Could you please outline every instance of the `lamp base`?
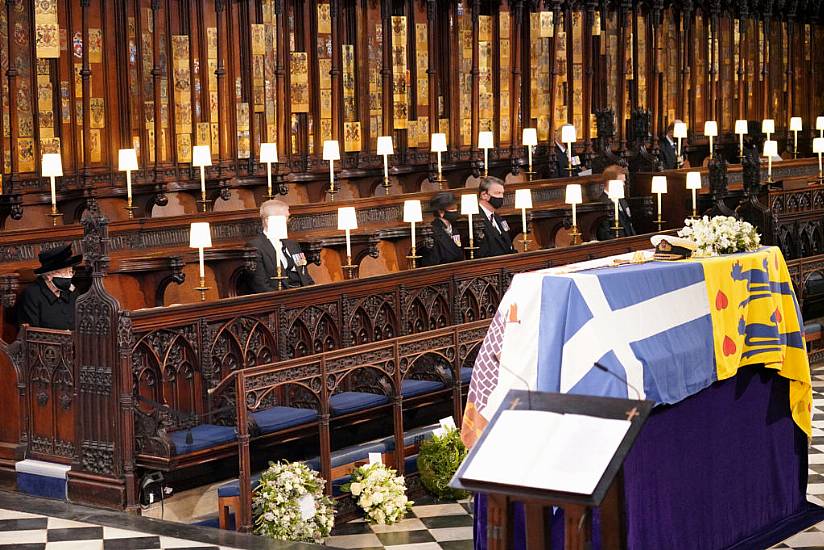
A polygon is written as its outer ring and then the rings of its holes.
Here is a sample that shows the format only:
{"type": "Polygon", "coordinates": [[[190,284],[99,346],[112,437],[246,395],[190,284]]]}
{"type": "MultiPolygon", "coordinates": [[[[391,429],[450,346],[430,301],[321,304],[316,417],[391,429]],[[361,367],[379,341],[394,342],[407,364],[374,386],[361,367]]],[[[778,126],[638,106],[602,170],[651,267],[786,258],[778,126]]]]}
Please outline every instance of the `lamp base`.
{"type": "Polygon", "coordinates": [[[571,245],[575,245],[579,244],[578,238],[579,239],[582,235],[579,231],[577,225],[573,225],[570,230],[569,234],[571,238],[571,245]]]}
{"type": "Polygon", "coordinates": [[[382,185],[383,189],[384,189],[385,195],[389,195],[389,194],[391,187],[391,183],[389,179],[388,178],[384,178],[382,185]]]}
{"type": "Polygon", "coordinates": [[[773,179],[771,174],[769,174],[766,181],[767,184],[772,184],[776,182],[773,179]]]}
{"type": "Polygon", "coordinates": [[[411,254],[406,256],[406,259],[409,260],[409,268],[412,269],[416,269],[417,265],[417,260],[421,258],[421,256],[414,253],[411,254]]]}
{"type": "Polygon", "coordinates": [[[276,195],[274,195],[270,192],[267,192],[264,196],[263,194],[263,198],[268,201],[268,200],[272,200],[276,198],[276,195]]]}
{"type": "Polygon", "coordinates": [[[468,246],[463,248],[468,251],[469,251],[470,255],[470,259],[474,259],[474,255],[476,250],[478,250],[479,247],[473,246],[468,246]]]}
{"type": "Polygon", "coordinates": [[[568,173],[568,177],[572,178],[573,176],[574,178],[574,167],[570,165],[566,169],[568,173]]]}
{"type": "Polygon", "coordinates": [[[344,273],[344,278],[348,280],[357,278],[356,273],[358,266],[350,263],[342,266],[344,273]]]}
{"type": "Polygon", "coordinates": [[[521,239],[521,241],[523,248],[523,252],[527,252],[529,248],[529,244],[533,242],[533,240],[525,237],[521,239]]]}
{"type": "Polygon", "coordinates": [[[205,213],[208,212],[208,207],[209,201],[203,198],[197,200],[197,203],[200,207],[201,211],[205,213]]]}
{"type": "Polygon", "coordinates": [[[623,229],[623,227],[616,221],[614,225],[610,228],[615,234],[616,238],[620,236],[620,233],[623,229]]]}
{"type": "Polygon", "coordinates": [[[201,277],[199,281],[199,286],[194,289],[201,293],[201,301],[206,301],[206,292],[211,288],[205,285],[205,277],[201,277]]]}
{"type": "Polygon", "coordinates": [[[658,231],[661,231],[664,223],[666,223],[665,221],[660,218],[660,215],[656,221],[658,231]]]}
{"type": "Polygon", "coordinates": [[[443,178],[440,175],[438,176],[432,180],[433,182],[437,183],[440,190],[444,190],[446,189],[445,185],[447,182],[447,180],[443,178]]]}
{"type": "Polygon", "coordinates": [[[533,181],[535,174],[537,173],[531,170],[529,170],[524,172],[527,176],[529,182],[533,181]]]}
{"type": "Polygon", "coordinates": [[[277,290],[284,290],[286,287],[286,282],[289,278],[287,276],[277,275],[279,276],[274,276],[270,277],[270,281],[271,280],[277,284],[277,290]]]}
{"type": "Polygon", "coordinates": [[[134,212],[140,208],[135,206],[133,206],[130,202],[129,205],[124,208],[128,211],[128,218],[133,220],[134,216],[134,212]]]}
{"type": "Polygon", "coordinates": [[[63,215],[62,213],[53,208],[53,210],[46,215],[52,218],[52,225],[56,227],[58,218],[62,217],[63,215]]]}

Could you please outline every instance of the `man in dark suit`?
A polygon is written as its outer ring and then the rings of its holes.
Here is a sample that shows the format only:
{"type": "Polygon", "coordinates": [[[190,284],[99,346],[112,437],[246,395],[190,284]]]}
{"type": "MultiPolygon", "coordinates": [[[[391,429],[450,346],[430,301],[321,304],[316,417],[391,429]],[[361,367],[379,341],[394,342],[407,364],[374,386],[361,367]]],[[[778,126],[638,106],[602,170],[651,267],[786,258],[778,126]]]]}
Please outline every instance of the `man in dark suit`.
{"type": "Polygon", "coordinates": [[[71,245],[67,244],[56,248],[40,251],[39,256],[40,266],[33,271],[38,276],[35,282],[28,286],[23,292],[18,305],[18,324],[27,324],[34,327],[63,330],[74,330],[74,315],[77,292],[72,282],[73,267],[82,260],[82,255],[72,255],[71,245]]]}
{"type": "Polygon", "coordinates": [[[289,206],[284,202],[277,200],[268,200],[261,205],[260,212],[262,223],[262,231],[247,245],[257,250],[257,266],[249,281],[252,293],[265,292],[279,289],[277,274],[278,261],[281,266],[281,276],[287,278],[282,280],[283,288],[292,288],[312,285],[315,283],[307,271],[307,261],[298,243],[290,239],[274,239],[270,225],[270,217],[283,216],[288,220],[289,212],[289,206]],[[275,248],[276,242],[280,246],[275,248]]]}
{"type": "Polygon", "coordinates": [[[476,241],[478,249],[475,257],[480,258],[516,253],[512,243],[507,222],[495,212],[503,206],[504,188],[502,180],[494,177],[488,177],[481,180],[478,193],[480,216],[483,223],[483,236],[476,241]]]}
{"type": "Polygon", "coordinates": [[[680,120],[676,120],[668,125],[665,135],[660,138],[659,149],[661,153],[661,161],[665,170],[674,169],[678,167],[677,146],[673,137],[674,125],[680,120]]]}
{"type": "MultiPolygon", "coordinates": [[[[608,180],[620,180],[625,182],[625,193],[626,191],[626,167],[614,164],[607,167],[602,174],[604,185],[604,190],[599,200],[609,203],[614,212],[614,203],[607,193],[608,180]]],[[[629,236],[637,234],[632,223],[630,207],[626,199],[623,198],[618,200],[618,213],[619,223],[622,228],[618,236],[629,236]]],[[[611,228],[614,223],[614,213],[609,217],[602,219],[600,223],[596,228],[596,236],[599,241],[609,240],[615,237],[615,233],[611,228]]]]}
{"type": "Polygon", "coordinates": [[[434,216],[431,226],[433,243],[431,247],[424,247],[421,251],[421,266],[431,266],[464,260],[464,252],[461,246],[461,238],[453,226],[460,214],[458,213],[456,196],[450,192],[440,192],[434,196],[430,202],[430,207],[434,216]]]}

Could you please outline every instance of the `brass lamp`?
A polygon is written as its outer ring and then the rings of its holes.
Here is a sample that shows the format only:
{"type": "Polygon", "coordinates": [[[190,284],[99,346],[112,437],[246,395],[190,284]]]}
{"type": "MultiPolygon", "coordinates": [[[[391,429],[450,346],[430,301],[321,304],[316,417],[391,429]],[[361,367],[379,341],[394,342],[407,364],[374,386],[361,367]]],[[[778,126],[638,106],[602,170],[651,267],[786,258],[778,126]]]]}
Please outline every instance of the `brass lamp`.
{"type": "Polygon", "coordinates": [[[818,179],[819,183],[824,183],[824,174],[822,174],[822,153],[824,153],[824,138],[818,137],[813,139],[812,147],[813,149],[813,153],[817,154],[818,158],[818,164],[819,172],[818,179]]]}
{"type": "Polygon", "coordinates": [[[624,198],[624,180],[609,180],[608,185],[608,196],[614,203],[614,224],[612,229],[616,237],[618,237],[622,228],[619,223],[619,203],[620,199],[624,198]]]}
{"type": "Polygon", "coordinates": [[[388,156],[394,154],[393,142],[391,136],[379,136],[377,140],[377,154],[383,156],[384,172],[384,179],[383,186],[386,194],[389,194],[390,185],[388,169],[388,156]]]}
{"type": "Polygon", "coordinates": [[[465,248],[470,252],[470,259],[474,259],[474,254],[477,249],[474,245],[474,231],[472,219],[472,215],[479,215],[479,206],[476,194],[463,194],[461,197],[461,214],[468,216],[468,224],[469,246],[465,248]]]}
{"type": "Polygon", "coordinates": [[[748,121],[740,119],[736,120],[734,129],[735,133],[739,136],[739,156],[743,161],[744,151],[744,137],[747,133],[748,129],[748,121]]]}
{"type": "Polygon", "coordinates": [[[532,193],[530,189],[517,189],[515,192],[515,208],[521,210],[522,216],[522,238],[523,250],[526,252],[531,241],[528,237],[529,232],[527,222],[526,211],[533,208],[532,197],[532,193]]]}
{"type": "Polygon", "coordinates": [[[62,160],[60,153],[47,153],[43,155],[41,162],[41,176],[50,178],[51,210],[48,215],[52,218],[53,226],[56,226],[58,218],[63,215],[57,211],[56,192],[56,186],[55,177],[63,177],[62,160]]]}
{"type": "Polygon", "coordinates": [[[268,200],[274,199],[272,180],[272,164],[278,164],[278,158],[277,147],[276,143],[261,143],[260,148],[260,162],[265,163],[267,167],[267,194],[265,198],[268,200]]]}
{"type": "Polygon", "coordinates": [[[488,150],[494,147],[493,140],[493,133],[490,131],[480,131],[478,139],[478,147],[484,151],[484,177],[488,177],[488,150]]]}
{"type": "Polygon", "coordinates": [[[667,193],[667,176],[653,176],[651,184],[651,192],[657,195],[657,209],[658,213],[657,220],[658,231],[661,231],[663,223],[662,216],[662,195],[667,193]]]}
{"type": "Polygon", "coordinates": [[[566,144],[567,152],[567,170],[570,177],[573,175],[574,169],[572,165],[572,152],[573,146],[576,140],[576,128],[571,124],[566,124],[561,127],[561,138],[563,143],[566,144]]]}
{"type": "Polygon", "coordinates": [[[420,258],[420,256],[416,254],[416,238],[415,223],[419,223],[422,222],[422,210],[420,200],[416,199],[404,200],[404,207],[403,222],[411,224],[411,252],[407,259],[409,260],[411,269],[416,269],[416,260],[420,258]]]}
{"type": "Polygon", "coordinates": [[[282,253],[282,240],[288,238],[287,220],[286,216],[281,215],[267,216],[267,224],[266,231],[267,237],[273,241],[273,245],[276,253],[276,275],[270,278],[277,283],[278,290],[286,289],[286,281],[288,277],[283,275],[281,257],[282,253]]]}
{"type": "Polygon", "coordinates": [[[818,116],[816,119],[816,128],[819,132],[819,137],[824,137],[824,116],[818,116]]]}
{"type": "Polygon", "coordinates": [[[522,144],[527,148],[528,158],[528,171],[526,172],[529,181],[532,181],[535,173],[533,170],[533,148],[538,145],[537,138],[537,130],[534,128],[523,128],[522,144]]]}
{"type": "Polygon", "coordinates": [[[348,278],[353,278],[356,266],[352,264],[351,243],[351,236],[350,231],[358,228],[356,211],[354,207],[340,207],[338,210],[338,230],[345,231],[346,245],[347,264],[342,267],[347,272],[348,278]]]}
{"type": "Polygon", "coordinates": [[[773,119],[764,119],[762,122],[762,130],[761,128],[762,133],[766,134],[766,139],[769,140],[771,139],[771,134],[775,132],[775,124],[773,119]]]}
{"type": "Polygon", "coordinates": [[[325,140],[323,146],[323,160],[329,161],[329,175],[330,185],[328,192],[333,199],[336,192],[334,181],[334,161],[340,160],[340,151],[339,142],[336,140],[325,140]]]}
{"type": "Polygon", "coordinates": [[[118,157],[119,171],[126,171],[127,197],[127,204],[126,208],[128,212],[128,217],[132,220],[134,211],[138,208],[133,206],[133,198],[132,189],[131,172],[138,169],[138,162],[136,150],[132,148],[127,149],[120,149],[118,157]]]}
{"type": "Polygon", "coordinates": [[[206,286],[205,277],[204,254],[204,249],[212,246],[209,222],[192,222],[190,229],[190,247],[198,249],[199,263],[199,286],[194,289],[201,293],[201,301],[206,301],[206,292],[210,288],[206,286]]]}
{"type": "Polygon", "coordinates": [[[683,165],[682,154],[682,140],[687,138],[687,127],[686,123],[679,121],[674,124],[673,131],[673,137],[675,137],[677,141],[677,157],[678,169],[683,165]]]}
{"type": "Polygon", "coordinates": [[[716,121],[709,120],[705,121],[704,128],[704,135],[709,138],[709,154],[710,158],[714,158],[714,147],[713,138],[718,136],[718,127],[716,121]]]}
{"type": "Polygon", "coordinates": [[[697,206],[697,193],[702,187],[701,174],[698,172],[689,172],[686,177],[686,188],[691,191],[692,199],[692,219],[698,219],[697,206]]]}
{"type": "Polygon", "coordinates": [[[445,181],[442,174],[442,168],[441,153],[446,152],[447,148],[446,134],[442,133],[432,133],[431,138],[430,151],[436,153],[437,157],[437,177],[435,181],[439,183],[439,187],[443,190],[445,181]]]}
{"type": "Polygon", "coordinates": [[[764,142],[763,152],[763,156],[768,157],[768,174],[767,183],[773,183],[772,174],[772,161],[773,157],[778,156],[778,146],[777,141],[773,140],[768,140],[764,142]]]}
{"type": "Polygon", "coordinates": [[[572,225],[570,235],[572,239],[571,244],[576,246],[581,235],[577,225],[577,205],[582,203],[582,188],[580,184],[567,184],[565,191],[565,203],[572,205],[572,225]]]}
{"type": "Polygon", "coordinates": [[[207,205],[205,179],[205,166],[211,166],[211,153],[208,145],[199,145],[193,147],[192,154],[192,165],[200,168],[201,192],[201,199],[197,202],[201,204],[203,212],[207,212],[207,205]]]}
{"type": "Polygon", "coordinates": [[[803,130],[803,126],[802,117],[794,116],[790,118],[789,130],[793,132],[794,138],[793,158],[796,159],[798,156],[798,132],[803,130]]]}

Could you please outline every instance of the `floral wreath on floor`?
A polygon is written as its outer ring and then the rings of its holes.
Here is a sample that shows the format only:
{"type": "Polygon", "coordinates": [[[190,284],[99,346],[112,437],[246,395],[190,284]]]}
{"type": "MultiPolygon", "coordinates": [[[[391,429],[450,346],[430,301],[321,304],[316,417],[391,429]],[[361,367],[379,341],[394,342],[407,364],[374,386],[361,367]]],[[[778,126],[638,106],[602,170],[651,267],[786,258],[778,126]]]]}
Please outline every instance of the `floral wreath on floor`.
{"type": "Polygon", "coordinates": [[[346,492],[350,492],[356,500],[357,505],[363,510],[369,523],[386,524],[392,524],[403,518],[407,512],[411,510],[413,502],[407,499],[405,481],[403,476],[397,476],[397,472],[381,463],[373,463],[356,468],[352,474],[350,483],[344,485],[340,488],[346,492]]]}
{"type": "Polygon", "coordinates": [[[460,430],[454,428],[447,428],[421,443],[417,460],[418,469],[423,486],[437,498],[458,500],[469,496],[468,492],[449,487],[449,483],[468,452],[460,437],[460,430]]]}
{"type": "Polygon", "coordinates": [[[324,494],[325,480],[303,463],[282,461],[277,463],[270,463],[269,467],[261,476],[260,481],[253,493],[254,533],[279,540],[321,543],[325,537],[330,535],[334,522],[333,502],[324,494]]]}
{"type": "Polygon", "coordinates": [[[712,256],[757,250],[760,246],[760,236],[751,224],[729,216],[716,216],[712,218],[705,216],[698,219],[686,219],[684,228],[678,231],[678,236],[689,239],[694,242],[697,248],[696,253],[701,256],[712,256]]]}

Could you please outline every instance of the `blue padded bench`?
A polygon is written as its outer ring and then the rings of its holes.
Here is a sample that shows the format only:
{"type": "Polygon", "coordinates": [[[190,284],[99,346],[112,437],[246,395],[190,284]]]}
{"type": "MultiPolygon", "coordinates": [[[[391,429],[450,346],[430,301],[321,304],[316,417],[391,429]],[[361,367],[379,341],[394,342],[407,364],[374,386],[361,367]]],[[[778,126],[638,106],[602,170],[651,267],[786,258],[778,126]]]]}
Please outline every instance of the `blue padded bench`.
{"type": "Polygon", "coordinates": [[[338,416],[353,412],[386,404],[390,401],[386,395],[363,392],[342,392],[332,395],[329,399],[329,405],[330,411],[333,416],[338,416]]]}
{"type": "MultiPolygon", "coordinates": [[[[351,467],[357,462],[367,460],[369,453],[379,452],[384,455],[384,461],[388,461],[387,453],[392,453],[395,448],[394,435],[382,439],[348,447],[333,452],[331,459],[333,497],[342,495],[340,488],[343,484],[348,483],[351,477],[348,472],[344,475],[339,469],[351,467]]],[[[238,478],[224,484],[218,488],[218,512],[220,528],[225,529],[229,528],[232,510],[238,510],[240,494],[238,478]]],[[[419,445],[421,441],[430,437],[433,429],[438,428],[437,424],[410,430],[404,434],[404,446],[419,445]]],[[[417,471],[417,454],[405,458],[405,473],[413,473],[417,471]]],[[[304,461],[308,467],[316,471],[320,471],[320,457],[315,457],[309,460],[304,461]]],[[[261,472],[251,475],[251,484],[253,489],[259,484],[261,472]]]]}
{"type": "Polygon", "coordinates": [[[401,393],[404,398],[414,397],[415,396],[440,390],[445,387],[441,381],[433,380],[403,379],[401,386],[401,393]]]}
{"type": "Polygon", "coordinates": [[[804,328],[805,338],[807,342],[812,342],[818,340],[822,338],[822,324],[817,322],[810,322],[806,324],[805,323],[804,328]]]}
{"type": "Polygon", "coordinates": [[[177,456],[186,454],[235,441],[237,438],[236,429],[232,426],[221,426],[209,424],[201,424],[189,430],[180,430],[169,433],[168,436],[170,441],[174,447],[172,454],[177,456]],[[187,435],[191,430],[191,443],[186,443],[187,435]]]}
{"type": "Polygon", "coordinates": [[[266,434],[275,432],[283,429],[313,422],[317,420],[318,414],[316,410],[312,409],[276,406],[267,409],[254,412],[250,415],[259,429],[261,434],[266,434]]]}
{"type": "Polygon", "coordinates": [[[461,382],[464,383],[468,384],[470,381],[472,376],[473,370],[472,368],[462,367],[460,373],[461,378],[461,382]]]}

